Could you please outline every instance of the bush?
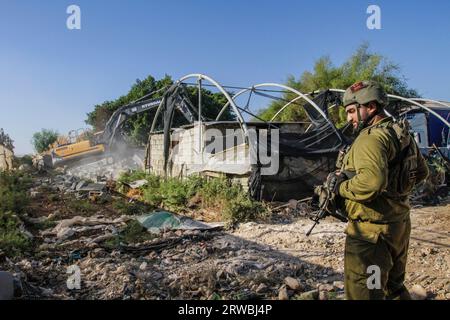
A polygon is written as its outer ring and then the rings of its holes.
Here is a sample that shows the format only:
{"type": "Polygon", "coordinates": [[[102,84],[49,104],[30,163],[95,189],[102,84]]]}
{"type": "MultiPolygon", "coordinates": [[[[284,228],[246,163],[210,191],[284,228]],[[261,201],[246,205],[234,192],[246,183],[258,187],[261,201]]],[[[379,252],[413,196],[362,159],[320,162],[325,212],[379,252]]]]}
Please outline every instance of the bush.
{"type": "Polygon", "coordinates": [[[6,254],[11,256],[19,254],[28,249],[30,245],[30,241],[20,230],[20,221],[18,217],[10,211],[5,212],[0,212],[0,249],[6,253],[6,254]]]}
{"type": "Polygon", "coordinates": [[[21,213],[26,206],[29,204],[29,199],[27,195],[27,191],[29,188],[31,183],[31,179],[26,175],[22,173],[12,172],[0,172],[0,213],[3,212],[10,211],[14,212],[21,213]]]}
{"type": "Polygon", "coordinates": [[[19,158],[18,158],[20,166],[21,165],[27,165],[31,166],[33,165],[33,161],[32,156],[28,155],[25,155],[23,156],[19,158]]]}
{"type": "MultiPolygon", "coordinates": [[[[210,209],[221,213],[221,217],[226,221],[233,223],[258,219],[265,218],[268,213],[267,209],[259,202],[251,200],[240,184],[236,183],[232,183],[229,179],[223,178],[208,178],[197,175],[192,175],[184,179],[171,178],[161,179],[156,176],[137,171],[125,174],[118,180],[127,183],[141,179],[146,179],[150,182],[145,186],[141,188],[143,192],[143,201],[153,207],[159,207],[170,211],[174,211],[179,213],[185,211],[190,201],[195,197],[195,205],[199,205],[204,209],[210,209]]],[[[132,213],[139,208],[128,208],[123,204],[116,203],[116,208],[120,211],[132,213]]]]}
{"type": "Polygon", "coordinates": [[[213,178],[211,179],[204,179],[204,182],[200,189],[198,193],[202,200],[202,207],[206,208],[211,207],[216,207],[220,208],[226,205],[230,201],[234,199],[244,192],[241,185],[236,183],[233,183],[225,178],[213,178]]]}
{"type": "Polygon", "coordinates": [[[58,137],[58,133],[56,131],[45,129],[43,129],[39,132],[37,132],[33,134],[32,140],[32,144],[37,152],[41,153],[49,149],[50,145],[57,141],[58,137]]]}
{"type": "Polygon", "coordinates": [[[159,188],[160,182],[160,178],[157,176],[150,174],[147,173],[141,170],[136,170],[134,171],[124,173],[119,177],[118,181],[120,185],[119,190],[121,192],[125,192],[126,188],[124,184],[128,184],[138,180],[142,180],[145,179],[149,182],[144,186],[139,189],[150,188],[159,188]]]}
{"type": "Polygon", "coordinates": [[[87,214],[92,213],[96,210],[95,206],[91,204],[88,200],[71,200],[67,203],[67,207],[76,214],[83,213],[87,214]]]}
{"type": "Polygon", "coordinates": [[[223,219],[229,223],[234,224],[240,222],[244,222],[262,219],[264,219],[268,217],[269,212],[265,206],[260,202],[255,201],[251,199],[245,194],[241,194],[236,198],[232,199],[227,202],[223,212],[223,219]]]}
{"type": "Polygon", "coordinates": [[[139,215],[147,213],[151,210],[148,206],[142,203],[136,202],[127,202],[123,200],[115,200],[112,205],[115,210],[124,215],[139,215]]]}
{"type": "Polygon", "coordinates": [[[160,184],[160,195],[162,199],[162,203],[163,207],[176,211],[183,210],[186,206],[189,199],[194,196],[194,187],[189,185],[189,178],[186,180],[182,180],[174,178],[170,178],[160,184]]]}

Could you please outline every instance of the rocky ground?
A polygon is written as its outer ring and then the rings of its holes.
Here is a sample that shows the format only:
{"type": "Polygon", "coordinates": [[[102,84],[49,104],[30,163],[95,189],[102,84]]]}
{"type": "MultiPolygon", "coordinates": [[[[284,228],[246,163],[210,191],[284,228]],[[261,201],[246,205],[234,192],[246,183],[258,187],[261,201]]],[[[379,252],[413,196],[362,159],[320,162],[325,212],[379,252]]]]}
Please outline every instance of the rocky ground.
{"type": "MultiPolygon", "coordinates": [[[[167,231],[157,237],[149,234],[134,236],[133,241],[126,241],[119,237],[133,218],[116,209],[111,203],[121,196],[108,193],[106,183],[97,199],[84,199],[81,204],[73,200],[82,197],[81,189],[87,187],[69,176],[35,178],[35,185],[31,192],[33,199],[25,225],[33,237],[33,251],[19,257],[10,257],[0,254],[0,269],[14,274],[21,281],[21,299],[323,299],[343,299],[343,253],[345,237],[343,233],[345,225],[330,218],[325,219],[316,227],[310,237],[304,236],[312,222],[306,218],[296,215],[287,208],[274,213],[270,222],[253,222],[241,224],[232,230],[196,231],[167,231]],[[73,265],[80,273],[80,288],[69,289],[73,273],[73,265]]],[[[407,272],[407,286],[412,289],[416,298],[450,299],[450,203],[437,206],[414,208],[411,213],[413,226],[407,272]]]]}

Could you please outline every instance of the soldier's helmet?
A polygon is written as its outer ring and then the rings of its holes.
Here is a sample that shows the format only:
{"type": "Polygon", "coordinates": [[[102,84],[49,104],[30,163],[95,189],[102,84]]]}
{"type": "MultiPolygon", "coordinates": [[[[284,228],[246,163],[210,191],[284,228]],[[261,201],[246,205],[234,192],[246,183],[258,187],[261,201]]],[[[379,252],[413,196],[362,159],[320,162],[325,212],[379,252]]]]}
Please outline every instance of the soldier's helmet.
{"type": "Polygon", "coordinates": [[[370,102],[377,101],[381,107],[386,106],[388,102],[388,98],[386,93],[382,86],[378,83],[374,81],[361,81],[355,83],[346,90],[343,97],[343,103],[344,107],[353,104],[365,105],[370,102]]]}

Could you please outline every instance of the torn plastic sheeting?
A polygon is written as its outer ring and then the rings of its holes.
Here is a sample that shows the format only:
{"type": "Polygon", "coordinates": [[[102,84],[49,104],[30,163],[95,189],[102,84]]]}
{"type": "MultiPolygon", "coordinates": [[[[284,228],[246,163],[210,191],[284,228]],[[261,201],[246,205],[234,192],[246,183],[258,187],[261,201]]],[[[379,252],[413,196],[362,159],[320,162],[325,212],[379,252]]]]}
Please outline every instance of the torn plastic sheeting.
{"type": "Polygon", "coordinates": [[[146,185],[147,183],[148,185],[148,180],[144,179],[139,180],[128,183],[126,183],[124,182],[123,184],[133,189],[137,189],[138,188],[146,185]]]}
{"type": "Polygon", "coordinates": [[[213,223],[215,224],[201,222],[169,212],[165,211],[157,211],[148,214],[137,217],[137,221],[151,233],[159,233],[165,230],[209,230],[223,227],[223,224],[219,223],[213,223]]]}

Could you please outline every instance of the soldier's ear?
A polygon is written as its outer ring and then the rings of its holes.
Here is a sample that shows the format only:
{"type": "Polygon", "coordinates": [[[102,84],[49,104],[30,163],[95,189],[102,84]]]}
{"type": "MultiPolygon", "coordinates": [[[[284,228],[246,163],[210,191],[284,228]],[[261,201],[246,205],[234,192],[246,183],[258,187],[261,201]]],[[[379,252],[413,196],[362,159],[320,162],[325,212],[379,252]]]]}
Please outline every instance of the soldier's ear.
{"type": "Polygon", "coordinates": [[[372,112],[376,111],[378,107],[377,103],[374,101],[372,101],[368,103],[367,106],[369,111],[372,112]]]}

